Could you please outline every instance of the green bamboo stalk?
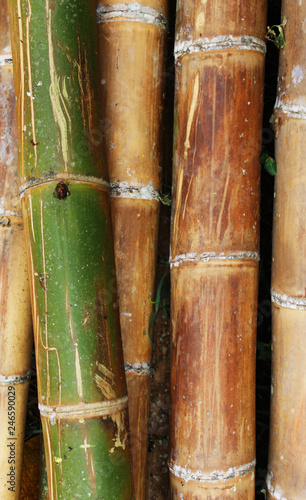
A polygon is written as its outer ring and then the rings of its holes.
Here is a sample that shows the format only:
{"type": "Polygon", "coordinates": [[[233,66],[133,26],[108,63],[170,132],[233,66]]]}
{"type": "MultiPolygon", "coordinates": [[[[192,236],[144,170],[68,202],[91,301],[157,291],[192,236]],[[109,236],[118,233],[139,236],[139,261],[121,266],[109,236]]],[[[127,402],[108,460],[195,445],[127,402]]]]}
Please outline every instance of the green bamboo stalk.
{"type": "Polygon", "coordinates": [[[41,1],[37,0],[10,0],[10,8],[18,118],[21,194],[26,233],[36,353],[39,404],[43,429],[47,468],[49,497],[53,499],[82,498],[128,499],[132,497],[128,427],[127,401],[118,313],[113,246],[109,208],[109,188],[106,169],[101,159],[99,140],[97,53],[95,7],[94,0],[41,1]]]}

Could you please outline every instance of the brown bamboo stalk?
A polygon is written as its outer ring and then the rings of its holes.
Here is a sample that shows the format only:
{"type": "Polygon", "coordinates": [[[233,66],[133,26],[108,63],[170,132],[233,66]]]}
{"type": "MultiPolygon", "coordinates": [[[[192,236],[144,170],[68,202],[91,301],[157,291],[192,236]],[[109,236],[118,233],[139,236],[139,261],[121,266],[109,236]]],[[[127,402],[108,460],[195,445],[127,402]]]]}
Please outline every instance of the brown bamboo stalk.
{"type": "Polygon", "coordinates": [[[137,500],[145,499],[148,437],[148,419],[150,388],[150,370],[152,350],[148,334],[154,289],[159,211],[160,167],[160,128],[162,101],[162,74],[164,63],[166,0],[153,0],[139,3],[99,1],[98,18],[100,40],[103,123],[103,139],[112,190],[111,204],[119,297],[120,317],[129,402],[129,413],[135,494],[137,500]]]}
{"type": "Polygon", "coordinates": [[[9,500],[18,499],[20,491],[27,399],[31,369],[32,335],[30,300],[26,261],[26,252],[18,189],[17,164],[17,152],[15,100],[7,2],[1,3],[0,18],[0,267],[0,423],[0,500],[9,500]]]}
{"type": "Polygon", "coordinates": [[[306,445],[305,425],[306,417],[306,375],[305,370],[306,348],[305,330],[306,326],[306,207],[305,203],[306,183],[306,56],[305,49],[306,37],[305,30],[306,6],[304,1],[284,0],[282,6],[282,15],[287,17],[285,29],[286,46],[280,53],[279,86],[274,115],[276,135],[276,151],[277,171],[275,189],[273,240],[272,289],[272,360],[271,415],[269,459],[267,481],[269,500],[301,500],[306,498],[306,465],[304,461],[306,445]]]}
{"type": "Polygon", "coordinates": [[[254,1],[186,1],[178,3],[175,52],[176,64],[174,151],[174,178],[171,267],[172,305],[172,343],[170,445],[169,463],[172,499],[254,499],[255,442],[255,360],[259,227],[259,192],[260,170],[259,165],[264,71],[266,3],[254,1]]]}

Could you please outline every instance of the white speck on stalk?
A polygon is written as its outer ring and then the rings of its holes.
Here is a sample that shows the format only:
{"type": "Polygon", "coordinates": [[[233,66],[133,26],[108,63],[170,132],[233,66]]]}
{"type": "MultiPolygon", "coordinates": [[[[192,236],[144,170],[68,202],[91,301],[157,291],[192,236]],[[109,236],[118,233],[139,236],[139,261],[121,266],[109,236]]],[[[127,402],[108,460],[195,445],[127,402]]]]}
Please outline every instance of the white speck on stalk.
{"type": "Polygon", "coordinates": [[[292,71],[291,77],[294,85],[296,86],[300,84],[303,79],[305,74],[305,70],[299,65],[295,65],[292,71]]]}

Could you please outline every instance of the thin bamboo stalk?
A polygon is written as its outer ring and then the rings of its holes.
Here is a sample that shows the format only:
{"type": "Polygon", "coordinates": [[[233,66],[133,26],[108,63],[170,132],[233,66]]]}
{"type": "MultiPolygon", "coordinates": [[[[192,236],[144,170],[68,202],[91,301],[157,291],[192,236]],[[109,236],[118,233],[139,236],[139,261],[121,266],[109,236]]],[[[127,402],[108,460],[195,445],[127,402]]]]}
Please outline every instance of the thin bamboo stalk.
{"type": "Polygon", "coordinates": [[[284,49],[280,51],[279,85],[274,115],[276,138],[276,151],[277,171],[275,187],[273,238],[272,291],[272,363],[271,412],[269,459],[267,481],[269,500],[293,499],[298,500],[306,499],[306,465],[304,460],[306,445],[305,427],[306,415],[306,375],[305,370],[306,348],[305,332],[306,322],[306,247],[305,243],[306,219],[305,193],[306,189],[306,55],[305,50],[306,36],[304,28],[306,13],[305,2],[284,0],[282,6],[282,15],[288,16],[285,30],[286,44],[284,49]]]}
{"type": "Polygon", "coordinates": [[[0,267],[0,423],[0,500],[18,499],[20,491],[27,400],[31,367],[32,343],[32,330],[29,286],[23,225],[18,189],[17,165],[18,157],[16,138],[16,119],[11,48],[9,32],[8,5],[3,1],[0,13],[0,267]]]}
{"type": "Polygon", "coordinates": [[[98,20],[100,41],[103,121],[103,142],[111,183],[111,208],[114,231],[115,253],[118,284],[121,327],[129,402],[129,413],[135,494],[137,500],[145,499],[148,441],[148,421],[150,390],[150,372],[152,349],[148,334],[153,307],[152,300],[154,291],[158,228],[161,155],[161,113],[163,96],[162,73],[164,68],[166,0],[151,0],[140,3],[101,0],[98,4],[98,20]]]}
{"type": "Polygon", "coordinates": [[[126,499],[132,498],[132,492],[129,451],[127,401],[115,280],[113,245],[109,207],[109,183],[95,135],[98,129],[98,94],[96,12],[94,0],[41,1],[37,0],[10,0],[10,6],[19,134],[21,194],[26,233],[35,340],[39,405],[43,429],[48,479],[48,493],[51,500],[88,497],[126,499]]]}
{"type": "Polygon", "coordinates": [[[254,1],[192,1],[178,2],[175,52],[176,64],[174,143],[174,187],[172,207],[171,299],[172,333],[170,449],[169,463],[172,499],[183,498],[189,500],[203,498],[254,499],[255,441],[255,364],[258,256],[259,246],[259,193],[260,171],[259,164],[263,94],[266,3],[254,1]]]}

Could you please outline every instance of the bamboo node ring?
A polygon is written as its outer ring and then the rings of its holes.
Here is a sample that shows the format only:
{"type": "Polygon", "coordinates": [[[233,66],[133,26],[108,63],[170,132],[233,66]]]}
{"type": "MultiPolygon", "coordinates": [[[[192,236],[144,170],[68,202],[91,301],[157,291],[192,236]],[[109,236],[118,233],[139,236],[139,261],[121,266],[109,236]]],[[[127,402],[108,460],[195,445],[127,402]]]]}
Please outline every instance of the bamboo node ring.
{"type": "Polygon", "coordinates": [[[174,257],[170,257],[170,263],[171,267],[177,267],[181,264],[185,262],[200,262],[198,261],[207,262],[213,260],[242,260],[240,259],[259,261],[260,257],[257,252],[249,251],[235,251],[227,253],[206,252],[199,254],[196,252],[178,255],[174,257]]]}
{"type": "Polygon", "coordinates": [[[147,374],[151,374],[151,365],[150,363],[140,362],[135,363],[131,364],[132,363],[125,362],[124,364],[126,373],[130,372],[135,373],[141,375],[147,374]]]}
{"type": "Polygon", "coordinates": [[[250,36],[219,35],[212,38],[200,38],[196,40],[182,40],[178,39],[175,44],[174,53],[176,59],[192,53],[211,51],[222,50],[234,48],[241,50],[251,50],[258,51],[264,54],[266,53],[266,44],[260,39],[256,37],[250,36]]]}
{"type": "Polygon", "coordinates": [[[150,184],[141,186],[132,186],[125,182],[119,182],[121,183],[114,182],[110,182],[111,192],[111,197],[116,198],[116,197],[127,198],[132,198],[150,200],[155,200],[159,201],[161,196],[159,191],[150,184]]]}
{"type": "MultiPolygon", "coordinates": [[[[60,196],[63,196],[65,189],[69,187],[64,183],[66,182],[73,183],[90,184],[108,192],[109,192],[109,183],[107,180],[90,176],[74,174],[64,173],[57,173],[59,174],[46,175],[43,177],[36,178],[32,178],[19,187],[19,192],[21,199],[26,193],[26,191],[35,188],[48,184],[52,183],[57,182],[56,188],[60,187],[59,188],[61,192],[60,196]],[[63,187],[65,184],[66,188],[63,187]]],[[[66,196],[69,196],[69,189],[67,193],[66,191],[66,196]]],[[[54,194],[55,197],[59,197],[58,194],[54,194]]]]}
{"type": "Polygon", "coordinates": [[[279,293],[277,292],[272,289],[271,292],[271,299],[272,303],[273,303],[284,308],[291,309],[302,310],[306,310],[306,298],[295,297],[289,296],[285,294],[279,293]]]}
{"type": "Polygon", "coordinates": [[[102,401],[91,403],[87,403],[81,402],[75,405],[49,406],[39,403],[38,406],[41,416],[49,418],[55,423],[56,420],[67,419],[71,420],[72,419],[89,418],[103,416],[108,416],[120,411],[123,411],[127,409],[128,397],[124,396],[113,400],[102,401]]]}
{"type": "Polygon", "coordinates": [[[3,375],[0,375],[0,385],[20,384],[21,384],[30,379],[32,375],[32,370],[29,370],[29,371],[21,375],[12,375],[7,377],[3,375]]]}
{"type": "Polygon", "coordinates": [[[167,29],[167,23],[162,13],[151,7],[137,3],[130,3],[126,4],[122,3],[117,3],[119,4],[105,5],[100,4],[97,9],[97,20],[98,24],[117,21],[121,21],[140,22],[154,25],[161,28],[167,29]]]}
{"type": "Polygon", "coordinates": [[[12,65],[13,63],[12,58],[12,54],[1,54],[0,57],[0,66],[12,65]]]}
{"type": "Polygon", "coordinates": [[[169,469],[172,474],[177,477],[183,480],[187,483],[189,481],[204,482],[214,482],[228,480],[238,477],[244,476],[250,472],[254,471],[256,463],[256,459],[251,462],[240,466],[235,466],[231,467],[226,471],[214,471],[209,474],[206,474],[201,471],[192,472],[191,470],[186,467],[182,467],[176,464],[169,463],[169,469]]]}

